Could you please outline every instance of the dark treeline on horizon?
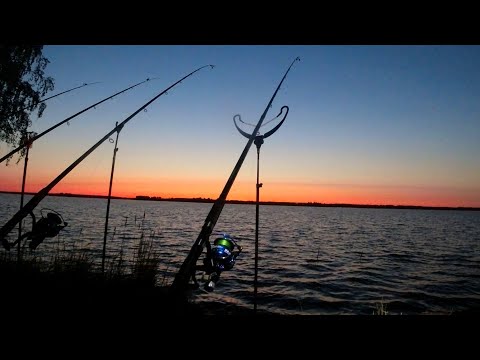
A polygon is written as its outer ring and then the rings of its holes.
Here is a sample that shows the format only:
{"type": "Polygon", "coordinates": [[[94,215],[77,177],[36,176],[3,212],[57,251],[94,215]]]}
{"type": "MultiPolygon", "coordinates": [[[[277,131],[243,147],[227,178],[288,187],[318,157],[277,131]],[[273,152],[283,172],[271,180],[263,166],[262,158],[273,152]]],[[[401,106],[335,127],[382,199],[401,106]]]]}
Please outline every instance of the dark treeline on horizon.
{"type": "MultiPolygon", "coordinates": [[[[400,209],[420,209],[443,210],[467,210],[480,211],[480,207],[461,207],[427,206],[405,205],[384,205],[362,204],[329,203],[309,202],[286,202],[260,201],[261,205],[303,206],[316,207],[337,207],[360,208],[377,208],[400,209]]],[[[134,198],[129,197],[111,196],[112,199],[138,200],[155,201],[193,202],[208,203],[214,203],[216,199],[198,197],[196,198],[167,198],[139,195],[134,198]]],[[[79,197],[90,198],[108,198],[108,195],[90,195],[66,193],[52,193],[47,196],[79,197]]],[[[233,204],[247,204],[254,205],[256,201],[231,200],[227,200],[226,203],[233,204]]],[[[21,192],[8,191],[0,191],[0,193],[19,194],[21,192]]],[[[28,192],[24,194],[34,195],[37,193],[28,192]]]]}

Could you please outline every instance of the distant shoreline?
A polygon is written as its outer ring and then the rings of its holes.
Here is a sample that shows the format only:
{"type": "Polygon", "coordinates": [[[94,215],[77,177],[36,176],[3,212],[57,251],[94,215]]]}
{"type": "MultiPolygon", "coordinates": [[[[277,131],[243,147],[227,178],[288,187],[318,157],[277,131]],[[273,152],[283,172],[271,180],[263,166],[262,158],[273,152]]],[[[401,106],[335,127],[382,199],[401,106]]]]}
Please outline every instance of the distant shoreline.
{"type": "MultiPolygon", "coordinates": [[[[473,211],[480,211],[480,207],[445,207],[425,206],[403,205],[380,205],[358,204],[347,204],[339,203],[335,204],[311,202],[284,202],[260,201],[261,205],[301,206],[314,207],[334,207],[357,208],[369,208],[392,209],[410,209],[433,210],[450,210],[473,211]]],[[[210,203],[214,203],[216,199],[204,198],[166,198],[145,196],[139,195],[134,198],[128,197],[111,196],[112,199],[136,200],[151,201],[162,201],[185,202],[210,203]]],[[[108,195],[89,195],[66,193],[51,193],[47,196],[77,197],[86,198],[100,198],[107,199],[108,195]]],[[[231,204],[245,204],[254,205],[256,201],[227,200],[226,203],[231,204]]],[[[20,192],[8,191],[0,191],[0,193],[15,194],[21,194],[20,192]]],[[[37,193],[25,192],[26,195],[34,195],[37,193]]]]}

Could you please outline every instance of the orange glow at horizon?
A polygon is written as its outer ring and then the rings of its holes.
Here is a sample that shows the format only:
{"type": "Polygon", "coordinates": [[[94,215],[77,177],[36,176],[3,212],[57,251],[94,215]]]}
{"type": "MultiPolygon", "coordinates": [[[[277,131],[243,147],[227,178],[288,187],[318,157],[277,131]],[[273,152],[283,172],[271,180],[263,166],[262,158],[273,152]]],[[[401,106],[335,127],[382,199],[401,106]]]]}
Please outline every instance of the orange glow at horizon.
{"type": "MultiPolygon", "coordinates": [[[[272,182],[264,182],[260,190],[260,201],[289,202],[312,202],[332,204],[404,205],[425,206],[480,207],[480,192],[476,189],[467,190],[461,189],[417,187],[348,185],[332,185],[272,182]]],[[[166,198],[207,198],[216,199],[220,194],[225,184],[225,179],[190,179],[162,178],[155,180],[151,178],[114,178],[112,196],[129,197],[133,198],[139,195],[166,198]]],[[[67,193],[89,195],[108,195],[108,179],[94,179],[78,175],[74,180],[65,179],[52,189],[51,193],[67,193]]],[[[228,200],[234,200],[255,201],[255,182],[236,180],[229,193],[228,200]]],[[[43,188],[47,182],[43,179],[27,180],[26,192],[37,192],[43,188]]],[[[20,191],[21,187],[18,180],[9,179],[7,183],[0,184],[0,190],[7,191],[20,191]]]]}

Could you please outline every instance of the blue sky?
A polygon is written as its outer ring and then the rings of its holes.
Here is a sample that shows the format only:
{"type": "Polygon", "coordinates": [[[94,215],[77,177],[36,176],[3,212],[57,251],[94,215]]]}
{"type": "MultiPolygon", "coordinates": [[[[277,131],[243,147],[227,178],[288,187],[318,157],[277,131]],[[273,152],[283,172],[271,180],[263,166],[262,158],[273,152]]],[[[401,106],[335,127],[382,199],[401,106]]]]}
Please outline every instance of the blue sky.
{"type": "MultiPolygon", "coordinates": [[[[44,47],[44,54],[50,61],[46,73],[55,79],[55,89],[49,96],[86,82],[101,82],[49,100],[43,118],[33,121],[33,130],[42,131],[78,111],[148,77],[159,77],[91,110],[37,141],[32,151],[29,175],[30,186],[41,188],[110,130],[158,93],[194,69],[207,64],[214,64],[215,68],[200,71],[177,86],[128,123],[121,133],[115,181],[118,191],[135,185],[139,190],[159,188],[159,194],[174,194],[171,181],[185,187],[177,194],[188,196],[194,180],[212,190],[207,196],[218,197],[246,142],[233,125],[232,116],[239,113],[244,121],[256,123],[286,70],[296,56],[302,59],[292,67],[265,120],[275,117],[283,104],[290,107],[289,116],[278,132],[266,140],[261,153],[261,178],[266,185],[262,192],[263,199],[286,200],[329,202],[360,202],[435,205],[480,206],[480,46],[283,46],[279,45],[153,46],[56,46],[44,47]],[[135,179],[144,179],[133,185],[135,179]]],[[[106,143],[77,169],[65,179],[65,186],[81,178],[104,178],[107,190],[113,144],[106,143]]],[[[237,179],[238,197],[245,197],[239,186],[252,186],[251,196],[253,200],[257,153],[252,148],[237,179]]],[[[8,184],[13,184],[22,171],[12,166],[5,170],[8,184]]],[[[9,148],[0,143],[0,151],[5,154],[9,148]]]]}

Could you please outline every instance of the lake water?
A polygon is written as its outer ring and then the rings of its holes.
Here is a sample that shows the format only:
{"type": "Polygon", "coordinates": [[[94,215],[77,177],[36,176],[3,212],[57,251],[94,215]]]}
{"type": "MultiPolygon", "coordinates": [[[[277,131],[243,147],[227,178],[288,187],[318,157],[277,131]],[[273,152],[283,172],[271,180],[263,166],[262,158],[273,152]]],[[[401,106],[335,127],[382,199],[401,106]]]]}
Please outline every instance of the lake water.
{"type": "MultiPolygon", "coordinates": [[[[445,314],[480,310],[480,211],[386,209],[318,207],[274,206],[260,205],[258,286],[257,302],[259,310],[282,314],[322,315],[331,314],[372,314],[377,312],[377,306],[383,304],[389,314],[445,314]]],[[[127,260],[132,259],[135,246],[139,243],[141,234],[152,241],[161,258],[158,280],[161,284],[171,284],[177,271],[190,250],[213,204],[181,202],[125,200],[113,199],[111,203],[107,254],[111,259],[123,248],[127,260]]],[[[214,293],[207,293],[201,288],[194,293],[193,301],[229,307],[253,308],[255,206],[242,204],[226,204],[213,233],[227,232],[238,239],[244,249],[232,270],[223,273],[214,293]]],[[[60,212],[69,225],[55,238],[46,239],[35,251],[40,257],[60,249],[91,254],[101,263],[107,199],[47,196],[34,211],[38,219],[41,208],[50,208],[60,212]]],[[[19,194],[0,194],[0,225],[4,225],[19,209],[19,194]]],[[[32,221],[27,216],[24,226],[27,231],[32,221]]],[[[11,242],[18,233],[16,229],[8,235],[11,242]]],[[[27,195],[25,203],[32,197],[27,195]]]]}

